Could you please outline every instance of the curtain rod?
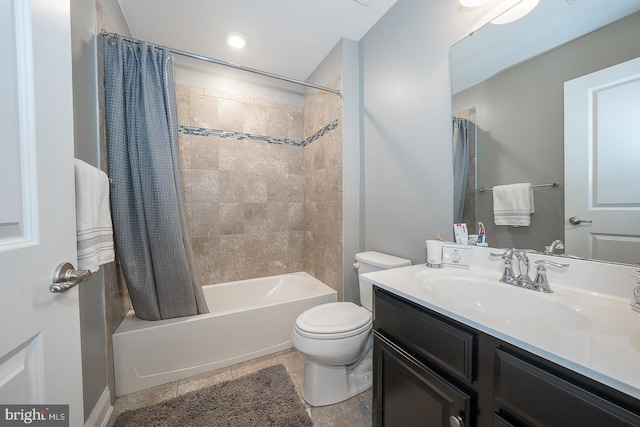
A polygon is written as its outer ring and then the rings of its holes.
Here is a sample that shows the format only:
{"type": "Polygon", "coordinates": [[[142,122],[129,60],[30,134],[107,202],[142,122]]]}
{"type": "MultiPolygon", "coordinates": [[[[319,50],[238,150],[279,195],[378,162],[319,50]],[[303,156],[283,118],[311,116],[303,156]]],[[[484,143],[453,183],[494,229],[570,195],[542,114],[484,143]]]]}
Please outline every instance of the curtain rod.
{"type": "Polygon", "coordinates": [[[159,48],[166,49],[170,52],[176,54],[229,67],[257,74],[264,76],[281,80],[300,85],[313,88],[324,91],[333,93],[341,96],[341,92],[338,90],[298,80],[287,77],[264,71],[231,63],[224,61],[192,53],[185,51],[164,46],[146,42],[114,33],[110,33],[105,31],[101,31],[101,36],[114,37],[121,37],[126,41],[138,44],[139,43],[147,43],[159,48]]]}

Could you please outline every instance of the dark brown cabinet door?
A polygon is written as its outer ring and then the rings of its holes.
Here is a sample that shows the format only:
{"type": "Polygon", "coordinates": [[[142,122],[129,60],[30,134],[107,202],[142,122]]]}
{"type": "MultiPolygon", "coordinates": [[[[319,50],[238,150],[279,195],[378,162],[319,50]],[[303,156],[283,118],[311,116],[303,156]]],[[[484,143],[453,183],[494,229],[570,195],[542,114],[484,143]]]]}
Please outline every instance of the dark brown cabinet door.
{"type": "Polygon", "coordinates": [[[374,337],[374,415],[373,425],[379,427],[393,427],[397,426],[446,427],[450,426],[450,416],[460,420],[463,425],[470,413],[471,397],[399,348],[382,336],[376,333],[374,337]]]}
{"type": "Polygon", "coordinates": [[[522,359],[516,355],[497,349],[494,388],[494,397],[501,407],[514,418],[521,420],[518,425],[566,427],[581,426],[613,427],[624,426],[640,426],[640,415],[603,398],[582,387],[576,385],[522,359]]]}

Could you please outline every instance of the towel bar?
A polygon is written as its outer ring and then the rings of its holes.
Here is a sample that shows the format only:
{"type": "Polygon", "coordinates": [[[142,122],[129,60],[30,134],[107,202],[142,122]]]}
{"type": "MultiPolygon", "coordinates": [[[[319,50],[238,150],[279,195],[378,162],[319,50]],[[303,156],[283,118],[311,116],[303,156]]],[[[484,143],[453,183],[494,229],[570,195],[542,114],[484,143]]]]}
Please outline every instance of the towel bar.
{"type": "MultiPolygon", "coordinates": [[[[546,184],[533,184],[532,186],[533,188],[546,187],[557,187],[560,185],[556,182],[552,183],[546,184]]],[[[493,188],[480,187],[477,191],[481,193],[486,192],[493,191],[493,188]]]]}

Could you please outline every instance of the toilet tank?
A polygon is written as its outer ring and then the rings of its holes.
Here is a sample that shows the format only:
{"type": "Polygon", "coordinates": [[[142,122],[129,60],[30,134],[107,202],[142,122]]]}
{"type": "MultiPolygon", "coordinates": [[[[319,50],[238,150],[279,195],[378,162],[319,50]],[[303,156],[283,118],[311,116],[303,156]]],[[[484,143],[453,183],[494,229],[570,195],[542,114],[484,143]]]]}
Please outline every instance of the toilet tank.
{"type": "Polygon", "coordinates": [[[373,251],[369,251],[356,254],[356,265],[358,269],[360,296],[361,305],[372,312],[372,283],[360,277],[360,274],[400,267],[412,265],[411,261],[391,255],[373,251]]]}

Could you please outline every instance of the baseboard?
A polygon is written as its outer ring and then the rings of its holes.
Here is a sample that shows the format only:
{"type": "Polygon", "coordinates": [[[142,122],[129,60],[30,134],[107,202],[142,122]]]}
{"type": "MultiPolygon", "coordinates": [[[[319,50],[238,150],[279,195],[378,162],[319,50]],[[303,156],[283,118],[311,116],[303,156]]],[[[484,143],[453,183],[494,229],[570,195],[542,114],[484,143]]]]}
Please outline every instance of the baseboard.
{"type": "Polygon", "coordinates": [[[103,392],[84,425],[86,427],[106,427],[108,421],[111,414],[113,410],[110,400],[110,392],[107,387],[103,392]]]}

